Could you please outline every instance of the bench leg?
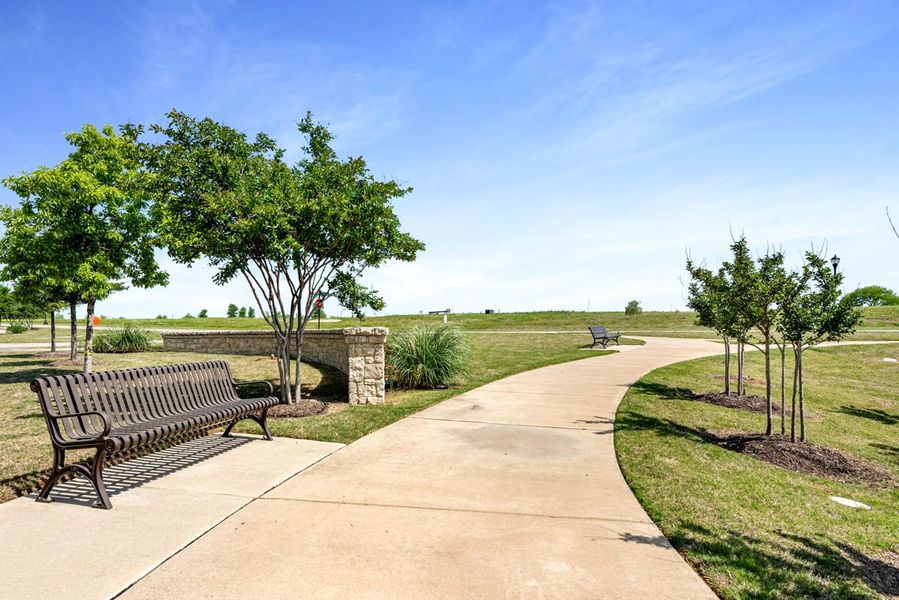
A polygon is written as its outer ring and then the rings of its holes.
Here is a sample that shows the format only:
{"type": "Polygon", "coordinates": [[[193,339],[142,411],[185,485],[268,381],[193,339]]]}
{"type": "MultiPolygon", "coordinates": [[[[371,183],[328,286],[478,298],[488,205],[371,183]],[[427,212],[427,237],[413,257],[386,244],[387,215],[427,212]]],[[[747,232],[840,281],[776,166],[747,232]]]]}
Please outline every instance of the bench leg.
{"type": "Polygon", "coordinates": [[[104,466],[106,455],[106,448],[98,448],[91,469],[91,481],[98,496],[98,500],[93,506],[106,509],[111,509],[112,505],[105,487],[102,477],[102,471],[104,466]]]}
{"type": "Polygon", "coordinates": [[[226,428],[223,434],[223,437],[230,437],[232,428],[241,420],[250,419],[256,422],[263,430],[264,439],[270,441],[273,439],[267,424],[267,413],[268,409],[264,409],[260,415],[255,415],[249,414],[232,421],[226,428]]]}
{"type": "Polygon", "coordinates": [[[81,474],[90,481],[98,497],[95,506],[110,510],[112,506],[102,478],[102,470],[105,462],[106,452],[105,448],[98,448],[90,469],[82,465],[77,464],[65,466],[65,449],[54,448],[53,471],[50,477],[39,493],[36,502],[52,502],[53,498],[49,496],[53,488],[63,476],[69,473],[81,474]]]}

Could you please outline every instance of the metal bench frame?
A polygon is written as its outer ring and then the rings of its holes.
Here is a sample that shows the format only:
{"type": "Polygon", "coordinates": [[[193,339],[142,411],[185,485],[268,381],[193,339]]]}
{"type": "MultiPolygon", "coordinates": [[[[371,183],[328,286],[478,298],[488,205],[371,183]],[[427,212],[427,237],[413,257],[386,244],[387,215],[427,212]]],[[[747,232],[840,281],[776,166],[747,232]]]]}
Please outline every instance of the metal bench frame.
{"type": "Polygon", "coordinates": [[[617,331],[608,331],[606,327],[601,325],[589,326],[590,333],[593,337],[593,343],[591,348],[595,348],[597,344],[601,344],[602,348],[607,348],[609,341],[615,341],[616,345],[620,345],[619,341],[620,333],[617,331]]]}
{"type": "Polygon", "coordinates": [[[226,361],[205,362],[44,377],[32,381],[31,388],[38,396],[53,447],[53,469],[50,477],[38,495],[37,501],[51,502],[50,492],[57,482],[67,474],[81,474],[90,481],[98,497],[95,505],[109,510],[112,506],[103,481],[102,472],[107,458],[144,448],[180,441],[218,426],[226,425],[223,436],[229,436],[234,425],[241,420],[250,419],[259,424],[267,441],[272,439],[266,420],[268,410],[280,402],[273,394],[273,386],[269,381],[235,382],[226,361]],[[89,467],[82,464],[65,464],[66,450],[92,449],[96,452],[89,467]],[[237,386],[266,384],[270,396],[263,398],[242,399],[237,396],[237,386]]]}

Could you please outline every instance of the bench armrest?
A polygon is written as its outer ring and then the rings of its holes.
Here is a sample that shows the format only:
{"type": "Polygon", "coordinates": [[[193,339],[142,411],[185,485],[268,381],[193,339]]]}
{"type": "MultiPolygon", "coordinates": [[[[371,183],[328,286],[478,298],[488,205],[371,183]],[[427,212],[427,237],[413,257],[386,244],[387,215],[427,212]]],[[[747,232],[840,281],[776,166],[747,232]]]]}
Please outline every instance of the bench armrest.
{"type": "Polygon", "coordinates": [[[107,413],[99,411],[88,411],[62,414],[58,414],[52,411],[47,411],[48,418],[53,420],[54,438],[54,443],[60,446],[70,445],[82,443],[87,440],[83,438],[76,440],[65,440],[59,433],[59,426],[56,420],[67,418],[77,418],[91,416],[99,417],[103,424],[103,431],[95,434],[93,439],[98,441],[108,436],[111,430],[112,424],[111,418],[107,413]]]}
{"type": "Polygon", "coordinates": [[[273,386],[271,382],[267,380],[260,380],[258,381],[252,381],[240,382],[232,381],[232,384],[236,387],[240,386],[264,384],[268,386],[269,396],[273,396],[274,394],[273,386]]]}

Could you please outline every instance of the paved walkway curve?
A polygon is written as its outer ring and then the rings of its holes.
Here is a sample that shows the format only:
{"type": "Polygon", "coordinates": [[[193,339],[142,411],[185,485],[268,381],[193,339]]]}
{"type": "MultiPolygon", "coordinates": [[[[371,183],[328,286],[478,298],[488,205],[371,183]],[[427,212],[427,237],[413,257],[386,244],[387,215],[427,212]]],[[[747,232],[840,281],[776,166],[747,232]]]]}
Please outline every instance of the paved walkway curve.
{"type": "Polygon", "coordinates": [[[378,431],[339,450],[250,503],[151,572],[123,594],[125,598],[241,597],[284,598],[566,598],[715,598],[714,594],[680,557],[646,515],[623,480],[615,458],[612,432],[615,411],[629,384],[652,369],[674,362],[721,353],[721,345],[699,340],[648,338],[645,346],[614,354],[539,369],[497,381],[449,400],[378,431]]]}

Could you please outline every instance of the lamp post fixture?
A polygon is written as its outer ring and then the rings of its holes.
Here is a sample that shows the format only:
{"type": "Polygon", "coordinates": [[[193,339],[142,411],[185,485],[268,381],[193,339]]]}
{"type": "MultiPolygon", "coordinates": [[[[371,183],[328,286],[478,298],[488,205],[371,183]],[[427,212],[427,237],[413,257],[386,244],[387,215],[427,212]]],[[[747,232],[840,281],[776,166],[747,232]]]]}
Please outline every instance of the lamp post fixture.
{"type": "Polygon", "coordinates": [[[833,268],[834,276],[836,276],[838,267],[839,264],[841,259],[835,254],[830,260],[831,264],[833,268]]]}

